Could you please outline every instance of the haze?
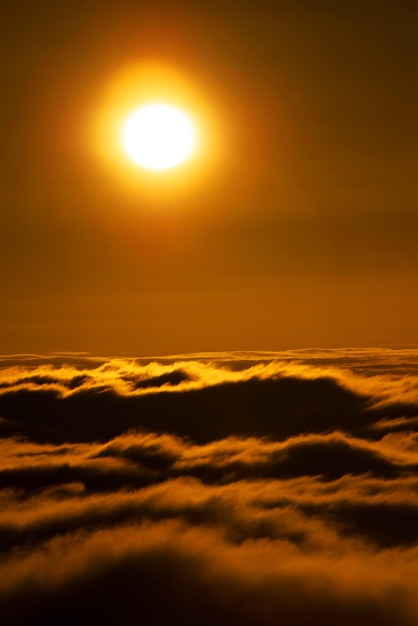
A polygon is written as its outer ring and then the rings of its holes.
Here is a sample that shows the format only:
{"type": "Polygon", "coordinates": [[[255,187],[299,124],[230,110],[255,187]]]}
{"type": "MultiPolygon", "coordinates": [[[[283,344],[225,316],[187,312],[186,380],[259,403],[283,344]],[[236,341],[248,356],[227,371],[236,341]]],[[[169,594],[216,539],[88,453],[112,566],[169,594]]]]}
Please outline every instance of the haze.
{"type": "Polygon", "coordinates": [[[162,354],[205,350],[280,349],[288,347],[397,345],[416,341],[418,312],[417,267],[416,158],[417,154],[416,9],[413,3],[368,2],[340,3],[281,2],[263,7],[249,3],[177,3],[87,2],[75,6],[45,1],[2,10],[3,102],[1,160],[2,174],[0,239],[2,299],[0,330],[4,352],[87,350],[99,353],[162,354]],[[155,63],[188,87],[174,95],[190,103],[206,124],[207,136],[214,142],[179,179],[152,180],[120,164],[113,139],[106,140],[107,156],[103,156],[101,116],[131,103],[128,98],[112,101],[109,94],[125,71],[155,63]]]}

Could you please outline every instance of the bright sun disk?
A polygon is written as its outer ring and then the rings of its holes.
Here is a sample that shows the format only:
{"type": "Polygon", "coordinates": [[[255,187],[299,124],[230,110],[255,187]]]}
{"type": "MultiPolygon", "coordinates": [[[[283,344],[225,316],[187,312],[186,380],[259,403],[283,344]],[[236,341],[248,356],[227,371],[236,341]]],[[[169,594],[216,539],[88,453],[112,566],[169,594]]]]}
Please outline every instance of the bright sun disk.
{"type": "Polygon", "coordinates": [[[123,144],[127,153],[136,164],[146,169],[153,170],[164,170],[172,168],[188,160],[193,154],[197,141],[197,135],[195,126],[191,118],[181,110],[166,104],[157,103],[144,106],[134,111],[127,120],[123,130],[123,144]]]}

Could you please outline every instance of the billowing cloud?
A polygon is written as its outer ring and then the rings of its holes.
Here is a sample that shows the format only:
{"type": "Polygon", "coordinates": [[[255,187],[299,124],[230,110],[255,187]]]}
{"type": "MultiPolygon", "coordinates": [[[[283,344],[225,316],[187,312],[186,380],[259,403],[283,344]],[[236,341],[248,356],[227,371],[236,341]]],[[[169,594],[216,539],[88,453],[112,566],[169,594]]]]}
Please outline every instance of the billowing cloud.
{"type": "Polygon", "coordinates": [[[96,359],[83,354],[3,357],[0,378],[0,605],[2,623],[19,625],[64,622],[70,624],[159,623],[190,624],[299,625],[308,623],[411,626],[418,621],[416,589],[418,582],[418,437],[417,350],[391,351],[301,351],[285,353],[217,354],[159,359],[96,359]]]}

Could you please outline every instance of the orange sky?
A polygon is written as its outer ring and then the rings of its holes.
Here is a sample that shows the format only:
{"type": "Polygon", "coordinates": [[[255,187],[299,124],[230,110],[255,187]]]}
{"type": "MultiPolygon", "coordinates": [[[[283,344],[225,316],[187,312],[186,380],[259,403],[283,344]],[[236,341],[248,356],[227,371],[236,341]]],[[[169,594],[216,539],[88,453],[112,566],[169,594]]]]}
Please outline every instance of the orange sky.
{"type": "Polygon", "coordinates": [[[416,173],[417,154],[416,9],[412,3],[382,3],[280,2],[276,4],[157,2],[143,8],[128,0],[117,2],[88,0],[78,7],[44,1],[2,8],[2,76],[0,234],[2,300],[0,326],[2,352],[73,350],[159,354],[202,350],[275,349],[291,347],[400,344],[416,342],[418,327],[416,173]],[[203,125],[205,141],[196,161],[168,175],[146,176],[122,158],[118,141],[118,122],[155,80],[159,91],[190,108],[203,125]]]}

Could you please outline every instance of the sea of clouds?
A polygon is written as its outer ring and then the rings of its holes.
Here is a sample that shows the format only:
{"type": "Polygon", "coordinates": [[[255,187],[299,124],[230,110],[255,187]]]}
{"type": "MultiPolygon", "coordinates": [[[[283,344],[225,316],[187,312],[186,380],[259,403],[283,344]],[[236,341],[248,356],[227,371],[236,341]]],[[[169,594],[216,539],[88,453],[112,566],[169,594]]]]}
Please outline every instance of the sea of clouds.
{"type": "Polygon", "coordinates": [[[418,348],[398,349],[297,350],[278,353],[220,353],[153,358],[98,358],[85,354],[17,355],[0,357],[0,622],[5,625],[86,624],[223,624],[299,626],[303,625],[416,626],[418,617],[418,348]]]}

